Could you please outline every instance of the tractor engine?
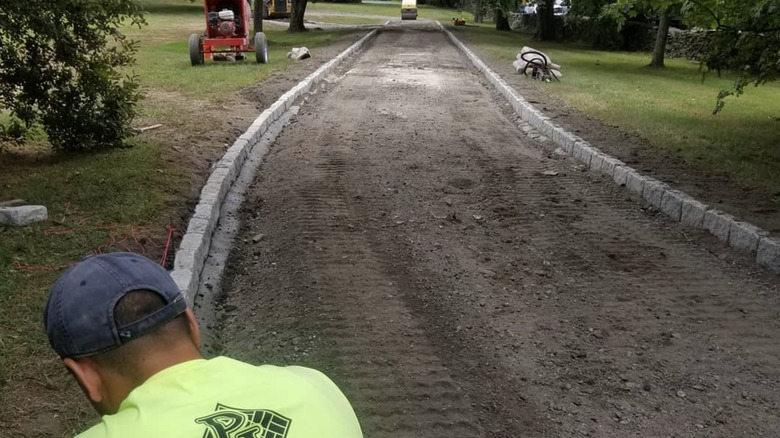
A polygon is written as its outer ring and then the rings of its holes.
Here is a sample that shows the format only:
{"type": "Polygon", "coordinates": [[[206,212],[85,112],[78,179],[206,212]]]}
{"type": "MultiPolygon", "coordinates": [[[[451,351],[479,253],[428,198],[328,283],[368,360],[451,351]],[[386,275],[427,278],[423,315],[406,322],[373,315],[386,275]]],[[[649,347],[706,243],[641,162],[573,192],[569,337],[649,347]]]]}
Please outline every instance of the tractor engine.
{"type": "Polygon", "coordinates": [[[236,26],[236,21],[234,11],[227,9],[218,12],[212,12],[208,13],[208,18],[209,26],[223,36],[228,37],[235,36],[236,26]]]}

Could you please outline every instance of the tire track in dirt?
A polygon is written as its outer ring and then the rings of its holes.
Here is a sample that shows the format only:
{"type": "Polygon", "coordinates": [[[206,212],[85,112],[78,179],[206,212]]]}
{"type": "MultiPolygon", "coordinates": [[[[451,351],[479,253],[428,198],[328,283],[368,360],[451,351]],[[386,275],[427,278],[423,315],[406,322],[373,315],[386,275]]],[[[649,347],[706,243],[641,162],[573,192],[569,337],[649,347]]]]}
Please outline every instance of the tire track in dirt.
{"type": "Polygon", "coordinates": [[[566,437],[571,436],[776,436],[780,430],[780,362],[777,279],[757,271],[738,254],[726,251],[709,236],[689,232],[630,201],[611,182],[535,145],[511,123],[498,100],[440,33],[402,30],[380,33],[372,47],[325,93],[318,93],[278,139],[243,210],[243,239],[229,266],[223,351],[256,363],[298,363],[326,370],[352,400],[367,437],[400,436],[566,437]]]}

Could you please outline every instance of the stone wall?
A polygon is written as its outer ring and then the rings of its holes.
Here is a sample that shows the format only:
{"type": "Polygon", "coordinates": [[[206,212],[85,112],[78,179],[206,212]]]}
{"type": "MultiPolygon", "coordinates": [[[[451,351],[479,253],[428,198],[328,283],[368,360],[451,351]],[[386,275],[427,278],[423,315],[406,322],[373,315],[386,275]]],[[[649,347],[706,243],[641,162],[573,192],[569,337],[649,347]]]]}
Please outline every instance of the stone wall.
{"type": "MultiPolygon", "coordinates": [[[[570,41],[583,42],[602,49],[641,52],[652,52],[654,48],[657,30],[657,26],[650,23],[634,22],[629,22],[619,31],[609,23],[599,23],[594,25],[593,20],[585,18],[567,17],[563,35],[565,40],[570,41]]],[[[700,60],[711,40],[712,31],[702,30],[683,30],[671,27],[667,44],[666,56],[670,58],[677,58],[695,60],[700,60]]]]}

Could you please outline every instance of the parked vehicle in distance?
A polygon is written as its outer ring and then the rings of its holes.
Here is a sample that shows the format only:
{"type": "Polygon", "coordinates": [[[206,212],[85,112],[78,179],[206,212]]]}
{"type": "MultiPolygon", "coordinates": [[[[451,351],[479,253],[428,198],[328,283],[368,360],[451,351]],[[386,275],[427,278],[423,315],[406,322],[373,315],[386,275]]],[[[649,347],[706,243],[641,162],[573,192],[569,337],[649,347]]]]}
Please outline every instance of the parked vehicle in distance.
{"type": "MultiPolygon", "coordinates": [[[[568,14],[569,8],[569,3],[565,0],[556,0],[554,8],[554,16],[564,16],[568,14]]],[[[537,8],[538,6],[536,2],[524,5],[520,8],[518,12],[525,15],[532,15],[537,13],[537,8]]]]}
{"type": "Polygon", "coordinates": [[[291,1],[287,0],[264,0],[263,2],[262,15],[263,19],[284,18],[290,18],[291,14],[291,1]]]}
{"type": "Polygon", "coordinates": [[[268,63],[268,57],[267,41],[263,32],[257,32],[252,36],[250,26],[251,9],[247,0],[204,0],[204,10],[206,29],[204,33],[190,35],[189,42],[189,49],[190,59],[193,66],[204,64],[207,59],[221,60],[232,59],[237,61],[245,59],[247,53],[255,52],[257,63],[268,63]]]}
{"type": "Polygon", "coordinates": [[[401,11],[401,20],[417,20],[417,0],[402,0],[401,11]]]}

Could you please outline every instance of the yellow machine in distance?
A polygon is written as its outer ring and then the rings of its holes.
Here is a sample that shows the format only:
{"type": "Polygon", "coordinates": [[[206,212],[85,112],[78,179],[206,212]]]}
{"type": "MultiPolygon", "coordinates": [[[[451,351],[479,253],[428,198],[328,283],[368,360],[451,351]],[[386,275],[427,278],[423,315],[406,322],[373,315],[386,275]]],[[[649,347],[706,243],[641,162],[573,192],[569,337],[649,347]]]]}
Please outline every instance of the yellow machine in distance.
{"type": "Polygon", "coordinates": [[[291,14],[291,1],[285,0],[263,0],[263,6],[262,15],[263,19],[282,18],[290,18],[291,14]]]}
{"type": "Polygon", "coordinates": [[[401,20],[417,20],[417,0],[402,0],[401,11],[401,20]]]}

